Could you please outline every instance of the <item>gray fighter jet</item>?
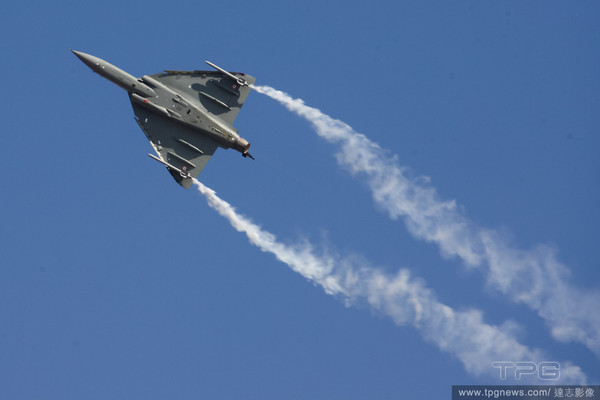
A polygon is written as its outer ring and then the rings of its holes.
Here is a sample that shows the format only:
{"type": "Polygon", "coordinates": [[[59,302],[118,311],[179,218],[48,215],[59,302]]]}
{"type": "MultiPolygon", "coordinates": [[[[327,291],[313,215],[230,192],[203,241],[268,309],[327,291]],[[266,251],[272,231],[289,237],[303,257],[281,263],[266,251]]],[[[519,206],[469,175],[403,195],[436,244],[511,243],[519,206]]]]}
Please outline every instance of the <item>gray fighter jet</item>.
{"type": "Polygon", "coordinates": [[[154,159],[164,165],[179,184],[186,188],[192,186],[192,179],[197,177],[218,147],[235,149],[245,157],[253,158],[248,151],[251,144],[239,135],[237,129],[232,126],[256,79],[246,74],[226,71],[207,61],[205,62],[218,71],[184,71],[166,70],[162,73],[137,78],[98,57],[72,50],[77,57],[94,71],[127,91],[139,126],[145,134],[158,155],[148,154],[154,159]]]}

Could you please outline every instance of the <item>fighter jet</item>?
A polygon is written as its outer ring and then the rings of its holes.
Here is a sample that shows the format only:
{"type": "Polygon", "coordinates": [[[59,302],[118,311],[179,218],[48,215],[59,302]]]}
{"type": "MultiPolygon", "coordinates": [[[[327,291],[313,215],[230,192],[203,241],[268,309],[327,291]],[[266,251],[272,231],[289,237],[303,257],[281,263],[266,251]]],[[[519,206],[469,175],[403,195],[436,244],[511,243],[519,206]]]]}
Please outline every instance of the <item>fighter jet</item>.
{"type": "Polygon", "coordinates": [[[95,72],[127,91],[135,115],[135,119],[155,150],[158,156],[149,153],[150,157],[164,165],[179,184],[186,188],[191,187],[193,179],[197,177],[218,147],[231,148],[238,151],[245,157],[253,158],[248,151],[251,144],[239,135],[237,129],[232,125],[256,80],[250,75],[227,71],[207,61],[205,62],[218,71],[188,71],[166,70],[162,73],[137,78],[102,59],[82,52],[71,50],[78,58],[95,72]]]}

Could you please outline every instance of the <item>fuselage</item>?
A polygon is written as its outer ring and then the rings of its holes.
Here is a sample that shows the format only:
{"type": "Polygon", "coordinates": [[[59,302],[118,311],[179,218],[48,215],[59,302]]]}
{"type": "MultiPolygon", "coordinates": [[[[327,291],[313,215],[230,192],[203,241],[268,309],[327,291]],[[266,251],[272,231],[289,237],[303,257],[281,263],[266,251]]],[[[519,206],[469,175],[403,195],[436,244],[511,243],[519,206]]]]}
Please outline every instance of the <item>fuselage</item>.
{"type": "Polygon", "coordinates": [[[146,75],[139,79],[102,59],[82,52],[72,51],[77,57],[95,72],[127,91],[132,101],[154,113],[173,120],[190,127],[218,143],[220,147],[234,149],[246,156],[250,145],[245,139],[241,138],[234,128],[217,117],[209,113],[196,101],[187,97],[186,94],[175,90],[152,77],[146,75]]]}

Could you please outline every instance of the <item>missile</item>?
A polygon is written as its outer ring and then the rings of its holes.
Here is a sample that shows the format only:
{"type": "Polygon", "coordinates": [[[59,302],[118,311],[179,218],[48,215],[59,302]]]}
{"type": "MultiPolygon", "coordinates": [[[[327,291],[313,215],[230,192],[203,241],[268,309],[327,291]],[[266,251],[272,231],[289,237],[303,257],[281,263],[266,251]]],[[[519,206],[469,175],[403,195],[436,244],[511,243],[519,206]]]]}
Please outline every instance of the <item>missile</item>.
{"type": "Polygon", "coordinates": [[[173,113],[175,117],[176,116],[181,117],[179,114],[164,107],[155,104],[148,99],[140,96],[132,92],[131,96],[131,100],[135,102],[141,106],[148,109],[153,112],[164,116],[169,118],[173,113]]]}
{"type": "Polygon", "coordinates": [[[144,97],[155,97],[156,95],[155,91],[140,80],[106,61],[92,55],[77,51],[71,50],[82,62],[95,72],[126,90],[144,97]]]}
{"type": "Polygon", "coordinates": [[[239,85],[244,86],[249,86],[249,85],[246,80],[245,80],[240,77],[238,77],[227,71],[208,61],[205,61],[205,63],[219,71],[228,77],[236,81],[239,85]]]}
{"type": "Polygon", "coordinates": [[[162,164],[168,168],[180,173],[179,174],[184,178],[189,178],[191,177],[189,172],[185,171],[174,166],[173,165],[166,162],[161,159],[150,153],[148,153],[148,156],[162,164]]]}

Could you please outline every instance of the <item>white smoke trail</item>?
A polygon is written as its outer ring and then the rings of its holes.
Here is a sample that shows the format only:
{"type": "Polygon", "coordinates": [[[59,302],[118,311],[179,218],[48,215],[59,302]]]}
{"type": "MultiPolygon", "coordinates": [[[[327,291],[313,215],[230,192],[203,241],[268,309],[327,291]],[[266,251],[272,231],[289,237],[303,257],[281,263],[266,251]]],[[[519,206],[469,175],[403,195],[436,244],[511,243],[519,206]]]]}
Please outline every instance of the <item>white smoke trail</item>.
{"type": "Polygon", "coordinates": [[[486,267],[488,284],[505,294],[514,302],[526,304],[546,321],[554,338],[560,341],[579,341],[600,357],[600,293],[577,288],[568,283],[569,269],[557,260],[552,248],[541,245],[530,251],[514,249],[494,231],[478,227],[459,212],[455,201],[442,201],[425,176],[415,179],[407,177],[406,168],[400,167],[396,158],[391,156],[379,146],[341,121],[332,118],[315,108],[306,106],[301,99],[295,99],[285,93],[266,86],[253,86],[255,90],[274,99],[291,111],[309,121],[319,136],[334,144],[338,145],[340,149],[336,155],[338,163],[353,174],[363,177],[371,189],[375,203],[388,213],[391,219],[402,217],[409,231],[416,237],[438,244],[444,257],[458,256],[469,266],[486,267]]]}
{"type": "MultiPolygon", "coordinates": [[[[439,348],[456,356],[470,373],[498,378],[498,370],[492,368],[491,363],[500,360],[547,360],[541,351],[529,348],[518,342],[509,330],[484,323],[479,310],[457,311],[437,301],[431,290],[426,287],[422,281],[411,277],[408,270],[402,269],[393,277],[375,268],[365,265],[356,266],[356,261],[349,259],[340,259],[330,255],[316,255],[310,243],[287,245],[279,242],[273,234],[264,230],[244,216],[237,213],[231,205],[217,196],[213,190],[194,180],[199,191],[206,196],[209,205],[228,220],[237,231],[245,233],[251,243],[263,251],[271,253],[290,268],[323,288],[327,294],[338,296],[350,305],[364,300],[376,311],[390,317],[398,325],[410,324],[421,331],[425,339],[436,344],[439,348]]],[[[573,384],[585,384],[586,376],[579,367],[567,362],[560,365],[561,381],[573,384]]]]}

